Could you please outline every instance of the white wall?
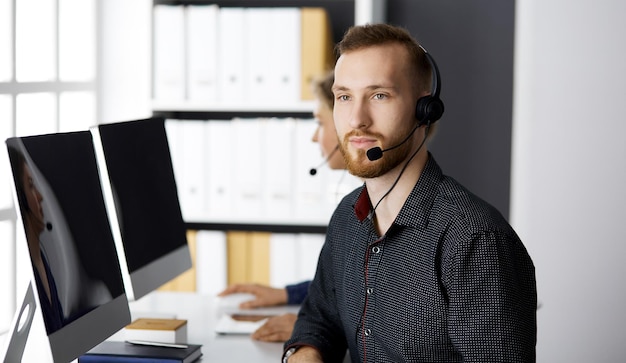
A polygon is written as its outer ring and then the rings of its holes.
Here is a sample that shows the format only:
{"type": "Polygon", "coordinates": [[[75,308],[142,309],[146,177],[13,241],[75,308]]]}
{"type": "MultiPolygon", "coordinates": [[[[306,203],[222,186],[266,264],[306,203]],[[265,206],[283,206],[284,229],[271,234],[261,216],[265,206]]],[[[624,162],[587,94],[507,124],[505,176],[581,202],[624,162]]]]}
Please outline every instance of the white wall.
{"type": "Polygon", "coordinates": [[[98,12],[99,24],[99,103],[98,120],[102,123],[121,121],[150,117],[152,113],[150,104],[151,70],[151,28],[152,0],[100,0],[98,12]]]}
{"type": "Polygon", "coordinates": [[[626,222],[626,119],[626,23],[624,19],[626,4],[623,0],[518,0],[516,9],[515,82],[511,215],[512,223],[524,241],[536,265],[539,303],[537,362],[624,362],[623,346],[626,341],[626,262],[626,240],[624,229],[626,222]]]}

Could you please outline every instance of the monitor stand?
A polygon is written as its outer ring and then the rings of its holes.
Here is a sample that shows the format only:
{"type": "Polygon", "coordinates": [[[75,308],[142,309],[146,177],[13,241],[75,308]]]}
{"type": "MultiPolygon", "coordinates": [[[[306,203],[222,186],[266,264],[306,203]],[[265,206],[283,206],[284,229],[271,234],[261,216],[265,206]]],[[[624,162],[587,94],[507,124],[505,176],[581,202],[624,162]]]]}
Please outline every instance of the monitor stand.
{"type": "Polygon", "coordinates": [[[17,362],[21,362],[25,347],[36,310],[36,304],[32,285],[30,282],[25,293],[24,299],[21,308],[14,317],[12,323],[8,342],[5,346],[4,358],[3,363],[17,362]]]}

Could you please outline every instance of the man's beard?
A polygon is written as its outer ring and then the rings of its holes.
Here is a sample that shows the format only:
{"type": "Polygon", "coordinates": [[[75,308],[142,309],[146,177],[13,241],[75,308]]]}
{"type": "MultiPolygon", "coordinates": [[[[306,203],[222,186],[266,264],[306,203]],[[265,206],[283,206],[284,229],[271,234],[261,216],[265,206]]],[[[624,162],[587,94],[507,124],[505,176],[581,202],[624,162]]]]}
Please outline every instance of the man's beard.
{"type": "MultiPolygon", "coordinates": [[[[382,176],[402,163],[406,158],[413,145],[409,140],[393,150],[385,151],[382,157],[375,161],[370,161],[366,154],[367,150],[360,149],[356,150],[356,155],[347,151],[349,144],[349,138],[352,136],[364,136],[375,137],[380,140],[382,135],[374,134],[366,134],[354,130],[345,135],[342,141],[342,150],[348,171],[352,174],[360,178],[364,178],[368,179],[382,176]]],[[[408,133],[402,133],[394,134],[385,147],[387,148],[395,146],[401,143],[408,133]]]]}

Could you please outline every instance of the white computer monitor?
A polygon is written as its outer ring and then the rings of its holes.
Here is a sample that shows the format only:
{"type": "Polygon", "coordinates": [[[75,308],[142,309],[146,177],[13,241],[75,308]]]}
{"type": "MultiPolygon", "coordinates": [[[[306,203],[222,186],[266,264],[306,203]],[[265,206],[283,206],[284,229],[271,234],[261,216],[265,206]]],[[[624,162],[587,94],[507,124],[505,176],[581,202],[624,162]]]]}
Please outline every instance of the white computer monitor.
{"type": "Polygon", "coordinates": [[[105,188],[110,187],[109,209],[118,217],[111,225],[117,224],[122,247],[119,254],[123,270],[127,268],[126,290],[130,300],[137,300],[191,268],[191,258],[186,236],[186,229],[182,216],[166,131],[164,118],[151,118],[116,123],[104,124],[92,128],[105,188]]]}
{"type": "Polygon", "coordinates": [[[13,330],[6,346],[5,361],[21,358],[28,333],[18,329],[15,322],[25,318],[28,326],[32,321],[34,309],[40,309],[54,362],[70,362],[112,335],[130,322],[130,314],[111,228],[104,201],[92,139],[90,131],[76,132],[11,138],[6,140],[13,178],[16,204],[19,210],[18,225],[23,227],[33,273],[23,306],[17,313],[20,317],[14,320],[13,330]],[[24,310],[24,306],[30,306],[27,314],[24,310]]]}

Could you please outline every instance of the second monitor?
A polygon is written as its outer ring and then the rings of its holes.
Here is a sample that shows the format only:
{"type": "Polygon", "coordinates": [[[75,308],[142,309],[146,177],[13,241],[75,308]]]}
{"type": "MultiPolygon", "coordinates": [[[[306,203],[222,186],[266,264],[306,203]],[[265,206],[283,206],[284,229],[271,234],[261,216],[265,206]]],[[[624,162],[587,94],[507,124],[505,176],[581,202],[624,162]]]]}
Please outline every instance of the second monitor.
{"type": "Polygon", "coordinates": [[[137,300],[189,269],[191,265],[190,253],[186,237],[186,230],[180,207],[164,119],[158,118],[147,119],[100,125],[92,129],[102,175],[105,191],[110,193],[108,200],[110,213],[117,216],[112,223],[114,227],[118,223],[124,253],[119,253],[122,265],[127,265],[132,289],[126,288],[130,300],[137,300]]]}

